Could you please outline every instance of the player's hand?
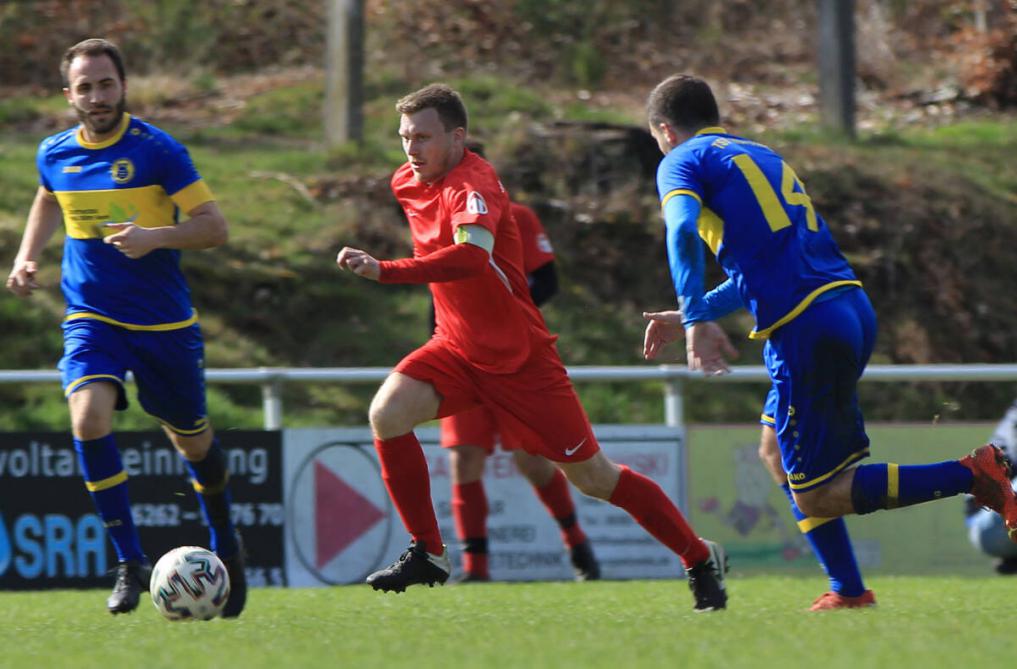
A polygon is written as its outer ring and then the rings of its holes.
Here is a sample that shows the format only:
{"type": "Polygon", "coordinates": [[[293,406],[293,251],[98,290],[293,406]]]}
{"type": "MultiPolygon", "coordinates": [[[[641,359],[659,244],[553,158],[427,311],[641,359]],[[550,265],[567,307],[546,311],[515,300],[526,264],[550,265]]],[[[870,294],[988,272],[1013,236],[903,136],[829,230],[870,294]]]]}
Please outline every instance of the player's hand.
{"type": "Polygon", "coordinates": [[[104,243],[112,245],[125,256],[132,259],[139,259],[159,247],[159,234],[154,230],[139,227],[131,223],[115,223],[111,222],[103,224],[105,229],[115,231],[114,234],[104,237],[104,243]]]}
{"type": "Polygon", "coordinates": [[[6,287],[14,294],[19,297],[28,297],[33,290],[40,287],[35,279],[37,271],[37,265],[35,261],[22,261],[16,262],[6,281],[6,287]]]}
{"type": "Polygon", "coordinates": [[[663,311],[659,312],[643,312],[643,317],[648,321],[645,329],[643,354],[645,359],[650,360],[655,359],[666,345],[681,338],[684,334],[684,329],[682,324],[683,314],[679,311],[663,311]]]}
{"type": "Polygon", "coordinates": [[[358,276],[375,281],[379,279],[381,271],[379,261],[364,251],[359,249],[348,247],[343,247],[338,254],[336,260],[337,265],[341,268],[352,272],[358,276]]]}
{"type": "Polygon", "coordinates": [[[715,323],[711,321],[696,322],[686,330],[687,367],[694,371],[699,370],[708,375],[718,375],[730,372],[727,361],[738,357],[738,353],[722,329],[715,323]]]}

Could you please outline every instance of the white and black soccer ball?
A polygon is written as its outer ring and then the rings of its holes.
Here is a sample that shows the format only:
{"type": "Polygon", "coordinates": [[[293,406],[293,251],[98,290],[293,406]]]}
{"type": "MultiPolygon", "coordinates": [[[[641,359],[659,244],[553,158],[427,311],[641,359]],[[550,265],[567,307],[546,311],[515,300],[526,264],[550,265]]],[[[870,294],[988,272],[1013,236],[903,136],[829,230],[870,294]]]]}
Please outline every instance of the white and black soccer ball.
{"type": "Polygon", "coordinates": [[[204,548],[192,546],[182,546],[169,551],[158,560],[151,574],[150,592],[154,605],[164,617],[170,620],[209,620],[220,615],[229,597],[230,591],[229,575],[222,561],[212,552],[204,548]]]}

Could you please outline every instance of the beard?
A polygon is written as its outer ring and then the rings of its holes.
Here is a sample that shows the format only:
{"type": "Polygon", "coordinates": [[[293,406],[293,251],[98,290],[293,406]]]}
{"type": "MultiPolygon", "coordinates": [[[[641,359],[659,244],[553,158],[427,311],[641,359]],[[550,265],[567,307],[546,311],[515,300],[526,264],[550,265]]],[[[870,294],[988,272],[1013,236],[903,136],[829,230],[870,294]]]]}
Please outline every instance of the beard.
{"type": "Polygon", "coordinates": [[[119,126],[126,108],[126,96],[122,96],[118,102],[112,108],[108,106],[96,107],[91,112],[104,111],[113,111],[108,119],[102,120],[96,118],[90,115],[90,112],[84,110],[76,106],[74,108],[79,122],[87,128],[92,133],[98,135],[104,135],[111,132],[119,126]]]}

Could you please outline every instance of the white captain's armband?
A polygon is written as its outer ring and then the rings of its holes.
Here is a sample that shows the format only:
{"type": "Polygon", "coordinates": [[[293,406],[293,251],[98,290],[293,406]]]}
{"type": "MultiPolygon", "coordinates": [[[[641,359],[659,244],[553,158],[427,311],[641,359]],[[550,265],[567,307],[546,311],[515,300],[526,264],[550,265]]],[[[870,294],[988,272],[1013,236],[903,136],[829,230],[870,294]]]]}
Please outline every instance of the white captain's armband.
{"type": "Polygon", "coordinates": [[[494,235],[486,228],[479,225],[463,225],[456,228],[454,235],[454,240],[455,244],[459,244],[468,243],[480,247],[492,255],[494,244],[494,235]]]}

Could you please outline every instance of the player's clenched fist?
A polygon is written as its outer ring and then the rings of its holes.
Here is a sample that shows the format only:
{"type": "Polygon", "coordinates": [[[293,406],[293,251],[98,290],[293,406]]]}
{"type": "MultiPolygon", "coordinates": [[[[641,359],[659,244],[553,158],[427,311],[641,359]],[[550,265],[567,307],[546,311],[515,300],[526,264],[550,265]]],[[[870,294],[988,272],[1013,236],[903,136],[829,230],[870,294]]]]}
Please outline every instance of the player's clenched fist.
{"type": "Polygon", "coordinates": [[[35,279],[37,268],[36,263],[32,261],[24,261],[16,264],[6,281],[7,288],[13,293],[19,297],[26,297],[30,295],[33,290],[39,287],[35,279]]]}
{"type": "Polygon", "coordinates": [[[343,247],[338,254],[336,260],[337,265],[342,269],[348,270],[361,277],[377,281],[380,276],[380,263],[373,257],[362,250],[349,247],[343,247]]]}

